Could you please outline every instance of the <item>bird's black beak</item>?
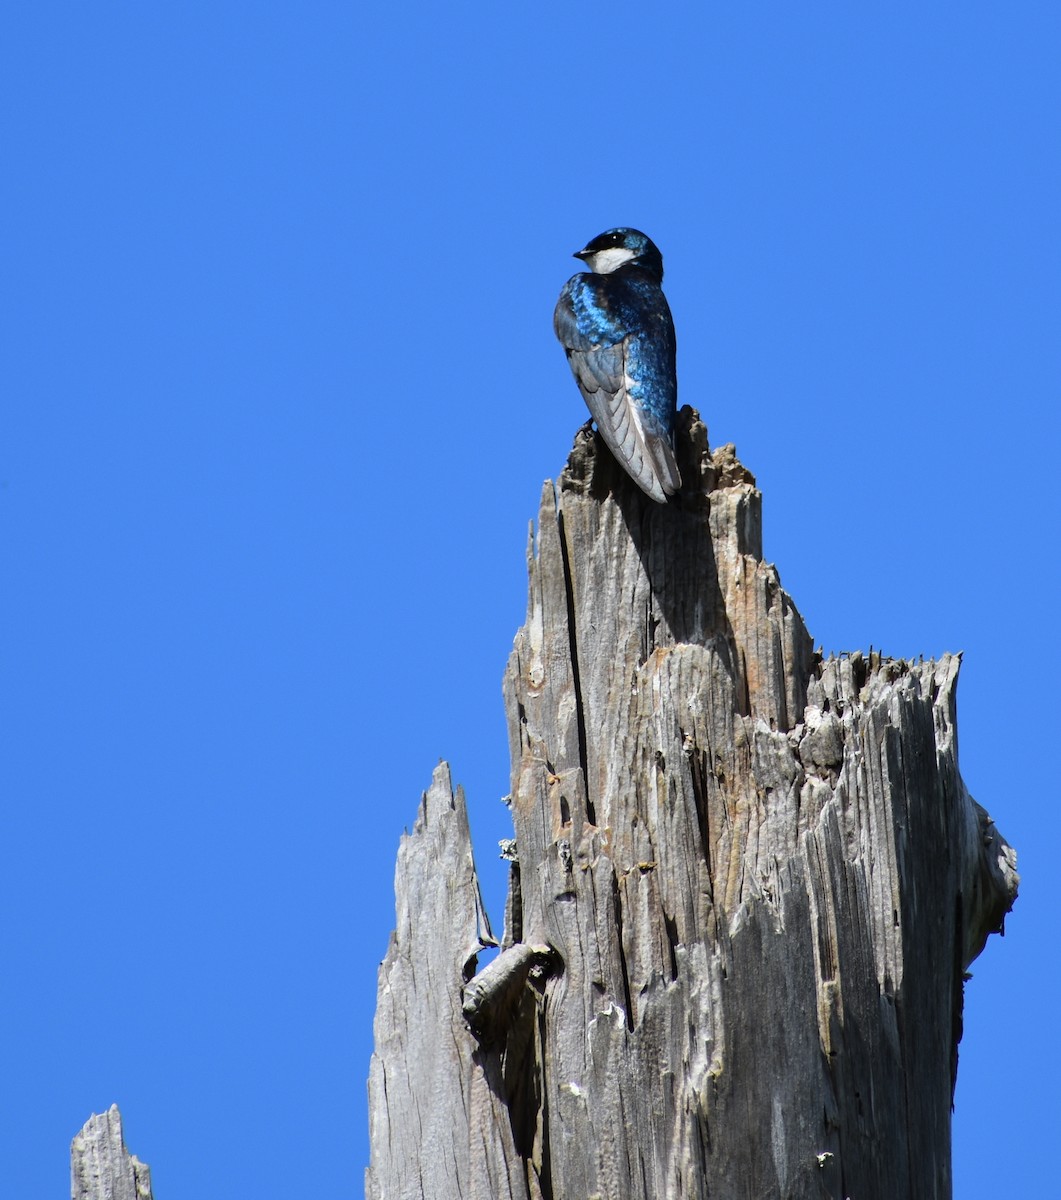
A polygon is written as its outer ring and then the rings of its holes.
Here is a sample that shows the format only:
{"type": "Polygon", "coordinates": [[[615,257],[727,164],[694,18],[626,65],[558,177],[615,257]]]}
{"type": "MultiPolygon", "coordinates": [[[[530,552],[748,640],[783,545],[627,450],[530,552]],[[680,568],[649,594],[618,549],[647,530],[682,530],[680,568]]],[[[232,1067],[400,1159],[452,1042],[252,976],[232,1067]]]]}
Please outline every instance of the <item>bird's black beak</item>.
{"type": "Polygon", "coordinates": [[[589,251],[588,247],[574,253],[572,256],[584,261],[588,257],[589,251]]]}

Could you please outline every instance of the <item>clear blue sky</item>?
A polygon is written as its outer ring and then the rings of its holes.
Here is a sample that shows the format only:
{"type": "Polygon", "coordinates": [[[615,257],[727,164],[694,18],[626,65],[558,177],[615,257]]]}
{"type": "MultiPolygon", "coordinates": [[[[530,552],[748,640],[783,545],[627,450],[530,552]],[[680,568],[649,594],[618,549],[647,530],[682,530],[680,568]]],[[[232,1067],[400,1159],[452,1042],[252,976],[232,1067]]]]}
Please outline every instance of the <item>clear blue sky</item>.
{"type": "Polygon", "coordinates": [[[499,679],[524,608],[526,527],[586,415],[551,332],[551,308],[581,244],[614,223],[643,227],[662,247],[678,331],[680,398],[702,410],[715,444],[732,440],[764,490],[765,551],[826,650],[876,646],[898,656],[964,650],[959,723],[963,776],[1020,853],[1025,886],[1004,940],[993,939],[969,986],[955,1120],[956,1197],[1050,1194],[1056,1185],[1059,825],[1056,762],[1059,336],[1061,332],[1061,11],[1055,3],[675,5],[654,17],[643,6],[299,3],[62,4],[42,0],[6,10],[0,47],[4,123],[2,428],[0,432],[2,787],[0,838],[0,1149],[6,1196],[37,1200],[67,1195],[67,1143],[90,1113],[120,1103],[131,1148],[152,1165],[159,1200],[360,1196],[367,1149],[365,1089],[378,966],[392,925],[396,843],[442,755],[466,788],[490,907],[500,924],[508,767],[499,679]]]}

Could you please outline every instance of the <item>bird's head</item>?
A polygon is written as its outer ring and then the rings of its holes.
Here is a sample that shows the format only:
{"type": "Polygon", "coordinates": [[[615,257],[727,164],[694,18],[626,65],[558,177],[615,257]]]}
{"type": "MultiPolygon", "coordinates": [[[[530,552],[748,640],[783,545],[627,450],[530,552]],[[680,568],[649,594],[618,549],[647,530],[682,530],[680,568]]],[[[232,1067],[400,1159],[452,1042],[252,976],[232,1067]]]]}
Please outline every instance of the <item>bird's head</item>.
{"type": "Polygon", "coordinates": [[[608,230],[594,238],[581,250],[573,255],[586,263],[590,270],[598,274],[608,274],[629,263],[634,263],[651,271],[662,280],[663,270],[662,256],[659,250],[647,235],[635,229],[623,227],[608,230]]]}

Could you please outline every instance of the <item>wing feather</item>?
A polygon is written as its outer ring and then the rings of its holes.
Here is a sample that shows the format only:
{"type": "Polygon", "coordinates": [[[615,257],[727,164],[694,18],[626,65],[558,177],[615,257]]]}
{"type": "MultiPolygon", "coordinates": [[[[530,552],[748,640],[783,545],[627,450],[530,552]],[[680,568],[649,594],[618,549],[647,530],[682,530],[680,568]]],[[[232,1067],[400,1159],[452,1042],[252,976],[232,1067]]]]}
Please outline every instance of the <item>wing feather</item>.
{"type": "Polygon", "coordinates": [[[568,351],[569,362],[581,393],[603,439],[613,454],[644,492],[661,503],[681,488],[681,480],[668,434],[655,428],[630,395],[630,381],[624,369],[617,373],[614,366],[617,358],[625,364],[627,338],[618,346],[606,348],[604,360],[600,351],[568,351]]]}
{"type": "MultiPolygon", "coordinates": [[[[673,332],[668,320],[669,338],[649,337],[640,328],[623,334],[621,321],[609,321],[609,305],[600,302],[601,276],[581,274],[572,278],[562,291],[554,313],[554,329],[566,352],[571,369],[599,432],[612,453],[646,494],[661,503],[682,487],[669,431],[640,401],[646,369],[659,377],[673,379],[673,332]],[[671,362],[668,376],[666,358],[669,353],[671,362]]],[[[675,398],[668,394],[667,401],[672,412],[675,398]]]]}

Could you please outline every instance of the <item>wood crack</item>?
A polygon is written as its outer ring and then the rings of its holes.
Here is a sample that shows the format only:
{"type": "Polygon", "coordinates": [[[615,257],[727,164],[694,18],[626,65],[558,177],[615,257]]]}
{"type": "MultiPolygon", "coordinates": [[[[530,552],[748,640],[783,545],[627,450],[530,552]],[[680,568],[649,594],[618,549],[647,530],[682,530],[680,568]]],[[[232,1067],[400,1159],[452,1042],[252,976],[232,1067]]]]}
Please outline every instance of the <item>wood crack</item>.
{"type": "Polygon", "coordinates": [[[579,759],[585,784],[586,818],[591,825],[596,825],[596,814],[589,770],[585,711],[579,661],[575,591],[565,527],[563,509],[558,507],[557,517],[565,593],[572,684],[576,718],[579,759]]]}

